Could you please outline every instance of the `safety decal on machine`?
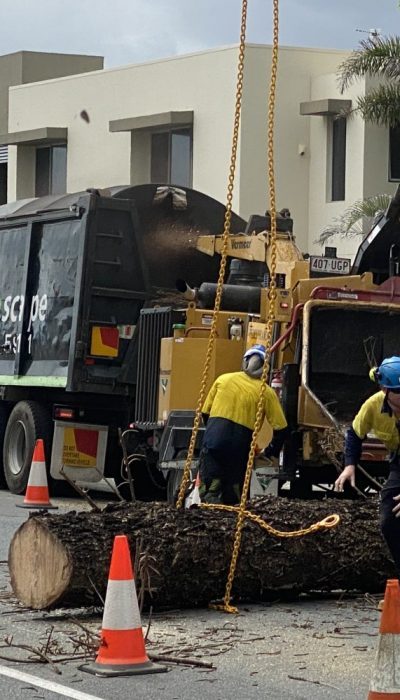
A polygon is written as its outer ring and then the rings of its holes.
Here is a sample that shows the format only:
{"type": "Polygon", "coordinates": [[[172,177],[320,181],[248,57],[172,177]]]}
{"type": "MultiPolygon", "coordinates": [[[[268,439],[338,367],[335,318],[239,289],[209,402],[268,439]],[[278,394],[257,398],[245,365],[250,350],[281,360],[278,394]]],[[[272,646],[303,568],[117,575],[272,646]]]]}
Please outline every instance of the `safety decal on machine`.
{"type": "Polygon", "coordinates": [[[91,343],[91,350],[90,348],[91,355],[102,357],[113,358],[118,356],[119,340],[120,332],[118,327],[114,327],[92,326],[91,343]]]}
{"type": "Polygon", "coordinates": [[[91,468],[96,467],[97,461],[99,433],[95,430],[66,427],[64,429],[63,452],[63,462],[65,466],[84,468],[91,468]]]}

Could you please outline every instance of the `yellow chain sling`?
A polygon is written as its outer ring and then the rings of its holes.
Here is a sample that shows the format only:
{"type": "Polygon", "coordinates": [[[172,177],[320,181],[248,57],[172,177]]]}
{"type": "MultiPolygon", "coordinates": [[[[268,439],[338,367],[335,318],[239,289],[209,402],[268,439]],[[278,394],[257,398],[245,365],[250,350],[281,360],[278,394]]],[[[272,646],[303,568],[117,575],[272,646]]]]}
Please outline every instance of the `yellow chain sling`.
{"type": "MultiPolygon", "coordinates": [[[[234,124],[226,209],[225,214],[221,260],[214,309],[201,385],[192,434],[176,507],[181,509],[190,475],[190,470],[204,402],[208,376],[215,339],[227,259],[227,246],[230,233],[231,214],[243,87],[246,27],[248,0],[242,0],[242,10],[234,124]]],[[[270,533],[279,537],[299,537],[323,529],[335,527],[340,521],[339,516],[334,514],[306,528],[288,532],[276,530],[260,517],[246,510],[246,505],[255,455],[258,435],[264,418],[265,392],[270,368],[270,357],[267,353],[262,372],[260,394],[257,407],[256,419],[251,442],[243,488],[239,507],[207,504],[201,504],[201,508],[214,508],[238,513],[232,555],[223,604],[210,607],[237,614],[237,608],[231,605],[231,595],[240,549],[243,525],[246,518],[255,522],[270,533]]],[[[279,38],[279,0],[273,0],[273,37],[271,70],[268,103],[268,171],[271,229],[268,244],[271,250],[270,273],[268,296],[269,303],[266,330],[265,344],[268,349],[271,344],[274,320],[276,293],[276,201],[274,159],[274,125],[279,38]]]]}

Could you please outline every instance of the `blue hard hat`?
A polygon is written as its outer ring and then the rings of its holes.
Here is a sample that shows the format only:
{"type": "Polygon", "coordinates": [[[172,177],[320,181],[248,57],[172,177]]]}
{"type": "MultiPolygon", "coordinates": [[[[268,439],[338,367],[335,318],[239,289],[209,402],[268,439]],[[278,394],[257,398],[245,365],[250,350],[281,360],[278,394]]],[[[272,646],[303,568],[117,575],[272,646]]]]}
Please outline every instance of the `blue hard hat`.
{"type": "Polygon", "coordinates": [[[385,359],[375,371],[374,375],[377,382],[383,387],[387,389],[400,389],[400,356],[394,356],[385,359]]]}
{"type": "MultiPolygon", "coordinates": [[[[263,362],[265,361],[266,353],[266,348],[264,345],[260,344],[255,344],[246,351],[244,355],[244,359],[246,359],[252,357],[253,355],[257,355],[261,358],[263,362]]],[[[399,360],[400,362],[400,357],[399,360]]]]}

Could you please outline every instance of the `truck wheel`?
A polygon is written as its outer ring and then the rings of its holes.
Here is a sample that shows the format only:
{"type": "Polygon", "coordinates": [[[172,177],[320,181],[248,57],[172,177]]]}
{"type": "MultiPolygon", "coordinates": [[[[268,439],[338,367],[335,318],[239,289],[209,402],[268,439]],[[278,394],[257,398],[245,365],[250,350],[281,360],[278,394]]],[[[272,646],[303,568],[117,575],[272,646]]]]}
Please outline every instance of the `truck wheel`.
{"type": "Polygon", "coordinates": [[[177,468],[169,470],[167,481],[167,502],[171,504],[175,504],[178,496],[181,482],[183,474],[183,470],[177,468]]]}
{"type": "Polygon", "coordinates": [[[6,403],[0,401],[0,488],[7,486],[4,474],[3,457],[3,447],[6,428],[8,420],[10,413],[10,406],[6,403]]]}
{"type": "Polygon", "coordinates": [[[3,460],[5,480],[10,491],[15,494],[21,494],[25,492],[28,480],[35,443],[37,439],[43,438],[47,463],[49,466],[52,434],[52,421],[46,408],[34,401],[21,401],[15,405],[9,417],[4,437],[3,452],[3,460]]]}

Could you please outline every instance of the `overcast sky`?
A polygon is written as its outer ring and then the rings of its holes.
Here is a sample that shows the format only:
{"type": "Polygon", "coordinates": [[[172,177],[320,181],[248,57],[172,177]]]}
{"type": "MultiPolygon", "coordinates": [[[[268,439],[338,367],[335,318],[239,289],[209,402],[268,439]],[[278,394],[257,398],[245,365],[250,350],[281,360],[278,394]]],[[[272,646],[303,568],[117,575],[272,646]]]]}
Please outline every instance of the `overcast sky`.
{"type": "MultiPolygon", "coordinates": [[[[104,55],[106,67],[121,65],[201,50],[238,42],[241,0],[0,0],[0,55],[21,50],[49,51],[104,55]]],[[[285,45],[338,48],[354,48],[364,35],[355,29],[379,28],[385,35],[400,34],[400,11],[397,0],[280,0],[280,42],[285,45]]],[[[260,43],[271,43],[272,0],[249,0],[248,41],[260,43]]]]}

